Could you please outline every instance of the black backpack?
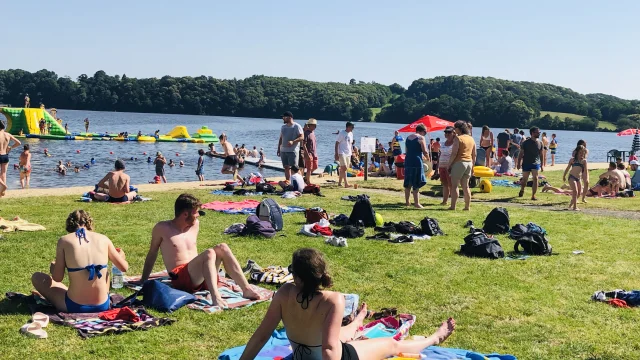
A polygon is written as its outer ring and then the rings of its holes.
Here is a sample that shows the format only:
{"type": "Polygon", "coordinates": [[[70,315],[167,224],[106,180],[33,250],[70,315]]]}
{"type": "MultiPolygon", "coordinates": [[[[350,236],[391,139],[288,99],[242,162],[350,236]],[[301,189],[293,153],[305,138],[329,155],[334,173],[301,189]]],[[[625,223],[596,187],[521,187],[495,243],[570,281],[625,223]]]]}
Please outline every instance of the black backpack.
{"type": "Polygon", "coordinates": [[[268,183],[260,183],[256,184],[256,191],[268,194],[270,193],[274,193],[276,189],[275,188],[274,186],[268,183]]]}
{"type": "Polygon", "coordinates": [[[375,213],[369,200],[368,196],[364,195],[358,195],[356,202],[353,207],[349,220],[351,224],[357,224],[361,220],[365,227],[375,227],[376,225],[375,213]]]}
{"type": "Polygon", "coordinates": [[[519,248],[521,247],[523,251],[530,255],[551,255],[552,251],[552,247],[549,243],[544,231],[540,231],[541,228],[537,225],[531,223],[527,226],[520,224],[516,224],[510,231],[510,238],[515,239],[514,250],[517,254],[521,252],[519,248]],[[539,230],[531,230],[534,228],[539,230]]]}
{"type": "Polygon", "coordinates": [[[492,210],[487,216],[484,222],[483,230],[488,234],[501,234],[506,233],[510,230],[509,215],[507,209],[501,207],[497,207],[492,210]]]}
{"type": "Polygon", "coordinates": [[[444,234],[443,232],[440,228],[437,220],[432,218],[426,217],[420,222],[420,223],[422,230],[423,233],[429,236],[445,235],[444,234]]]}
{"type": "Polygon", "coordinates": [[[478,257],[494,259],[503,258],[504,256],[504,252],[498,240],[489,237],[481,230],[477,230],[467,235],[464,239],[465,243],[461,245],[460,252],[464,255],[471,257],[478,257]]]}
{"type": "Polygon", "coordinates": [[[283,223],[282,210],[275,200],[268,198],[262,201],[256,208],[256,216],[261,220],[265,221],[269,221],[273,226],[276,231],[281,231],[283,228],[283,223]]]}
{"type": "Polygon", "coordinates": [[[365,230],[358,226],[348,225],[346,225],[339,229],[333,230],[333,235],[337,237],[352,238],[358,238],[364,236],[365,230]]]}

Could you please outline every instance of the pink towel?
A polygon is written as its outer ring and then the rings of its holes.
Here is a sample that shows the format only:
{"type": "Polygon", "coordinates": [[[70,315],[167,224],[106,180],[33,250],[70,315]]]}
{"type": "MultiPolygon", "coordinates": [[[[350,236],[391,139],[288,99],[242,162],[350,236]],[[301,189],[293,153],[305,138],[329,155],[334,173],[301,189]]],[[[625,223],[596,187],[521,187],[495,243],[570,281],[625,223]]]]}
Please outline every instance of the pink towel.
{"type": "Polygon", "coordinates": [[[236,201],[216,201],[207,203],[202,205],[202,209],[215,210],[215,211],[230,210],[238,210],[246,208],[253,208],[257,207],[260,203],[259,201],[248,199],[250,200],[236,201]]]}

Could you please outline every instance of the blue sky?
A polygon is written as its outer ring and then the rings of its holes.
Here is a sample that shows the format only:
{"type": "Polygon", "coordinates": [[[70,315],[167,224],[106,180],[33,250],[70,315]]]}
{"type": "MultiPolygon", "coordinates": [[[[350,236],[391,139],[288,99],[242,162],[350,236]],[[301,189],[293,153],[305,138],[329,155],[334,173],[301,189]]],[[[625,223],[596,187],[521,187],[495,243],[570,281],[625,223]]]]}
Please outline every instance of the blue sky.
{"type": "Polygon", "coordinates": [[[0,58],[0,69],[19,68],[34,71],[45,68],[74,78],[83,73],[91,75],[98,70],[135,77],[188,76],[206,75],[221,78],[242,78],[255,74],[325,81],[347,82],[352,78],[389,84],[396,82],[406,87],[415,79],[446,75],[461,74],[551,83],[572,88],[583,93],[599,92],[640,100],[640,22],[636,21],[640,10],[640,1],[621,0],[612,2],[586,0],[526,1],[377,1],[171,1],[71,1],[7,1],[3,3],[0,37],[4,50],[0,58]]]}

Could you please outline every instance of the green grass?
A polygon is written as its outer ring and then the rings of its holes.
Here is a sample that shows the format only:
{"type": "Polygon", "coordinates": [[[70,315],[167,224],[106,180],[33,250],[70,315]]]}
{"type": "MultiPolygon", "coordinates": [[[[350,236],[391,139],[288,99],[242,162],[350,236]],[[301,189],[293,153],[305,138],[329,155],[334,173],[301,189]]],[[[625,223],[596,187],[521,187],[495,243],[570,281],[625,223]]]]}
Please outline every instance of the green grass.
{"type": "Polygon", "coordinates": [[[382,108],[380,107],[378,108],[370,108],[371,111],[372,109],[372,121],[375,121],[376,116],[381,112],[382,108]]]}
{"type": "MultiPolygon", "coordinates": [[[[436,217],[447,235],[411,245],[395,245],[384,242],[361,239],[349,240],[348,248],[335,248],[324,244],[322,240],[299,235],[298,231],[304,221],[302,214],[286,214],[284,234],[271,240],[222,236],[223,229],[232,223],[244,221],[245,217],[210,212],[201,219],[199,250],[227,241],[241,263],[250,258],[262,265],[288,265],[292,251],[301,247],[317,247],[326,254],[337,291],[356,293],[374,309],[392,307],[418,315],[412,334],[429,334],[445,317],[454,316],[460,326],[444,345],[486,352],[512,353],[522,359],[632,359],[639,352],[640,330],[636,309],[617,309],[588,299],[598,289],[638,288],[640,254],[637,250],[636,221],[574,213],[509,207],[512,223],[533,221],[546,228],[556,255],[519,261],[472,259],[455,254],[466,232],[462,225],[469,219],[480,225],[493,204],[474,203],[470,212],[447,212],[432,199],[423,200],[426,210],[405,209],[401,194],[371,192],[370,196],[375,209],[388,221],[410,220],[418,223],[424,216],[436,217]],[[582,256],[571,254],[576,249],[586,251],[582,256]]],[[[178,320],[173,325],[141,332],[81,340],[71,328],[49,325],[49,340],[38,341],[22,337],[17,330],[29,317],[26,311],[3,300],[0,304],[0,353],[3,358],[82,359],[87,358],[214,358],[224,349],[246,343],[264,315],[268,304],[211,315],[183,308],[169,316],[178,320]]],[[[73,197],[3,199],[2,216],[8,218],[17,215],[47,227],[47,231],[35,233],[6,233],[0,243],[0,251],[3,255],[0,291],[30,292],[30,273],[46,270],[54,256],[56,239],[64,233],[64,220],[70,211],[79,208],[89,210],[95,219],[97,230],[105,234],[126,251],[131,274],[140,274],[148,246],[151,229],[156,222],[171,217],[176,192],[150,194],[155,201],[124,206],[75,202],[73,197]]],[[[305,196],[280,203],[307,206],[320,206],[332,213],[350,214],[352,203],[338,199],[354,192],[323,186],[324,198],[305,196]]],[[[194,191],[203,201],[230,200],[201,191],[194,191]]],[[[498,236],[506,252],[512,248],[514,241],[498,236]]],[[[549,199],[568,202],[568,198],[549,195],[549,199]]],[[[155,270],[163,269],[159,258],[155,270]]]]}
{"type": "Polygon", "coordinates": [[[617,128],[618,127],[614,124],[610,122],[606,121],[599,121],[598,124],[598,128],[601,128],[609,130],[616,130],[617,128]]]}
{"type": "Polygon", "coordinates": [[[547,111],[541,111],[540,113],[540,117],[542,117],[548,114],[553,118],[553,117],[557,116],[562,120],[564,121],[566,117],[568,117],[573,120],[580,120],[584,118],[586,116],[582,115],[575,114],[569,113],[555,112],[547,111]]]}

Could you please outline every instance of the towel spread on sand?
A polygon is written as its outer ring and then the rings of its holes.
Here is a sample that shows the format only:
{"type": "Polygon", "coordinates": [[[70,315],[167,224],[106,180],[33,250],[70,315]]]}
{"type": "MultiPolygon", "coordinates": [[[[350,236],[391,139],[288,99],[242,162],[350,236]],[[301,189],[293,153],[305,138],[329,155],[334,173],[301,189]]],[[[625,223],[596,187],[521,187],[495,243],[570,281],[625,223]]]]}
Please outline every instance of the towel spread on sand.
{"type": "Polygon", "coordinates": [[[26,220],[20,218],[16,216],[13,220],[7,220],[0,217],[0,228],[2,232],[25,231],[42,231],[47,229],[43,226],[35,223],[30,223],[26,220]]]}
{"type": "MultiPolygon", "coordinates": [[[[103,320],[98,316],[102,313],[65,313],[59,312],[45,299],[38,295],[28,295],[12,292],[6,293],[6,298],[20,306],[26,306],[31,314],[37,312],[41,312],[48,315],[51,323],[59,325],[68,326],[76,329],[79,336],[84,339],[102,335],[113,334],[119,334],[139,330],[147,330],[153,328],[172,324],[176,320],[168,318],[157,318],[152,316],[146,312],[145,308],[141,306],[132,308],[136,315],[138,321],[128,321],[120,319],[112,320],[103,320]]],[[[113,304],[123,300],[123,296],[114,293],[111,297],[111,303],[113,304]]]]}
{"type": "MultiPolygon", "coordinates": [[[[203,291],[195,292],[196,302],[186,305],[190,309],[203,311],[209,313],[216,313],[225,310],[232,309],[236,309],[253,305],[261,302],[270,301],[274,292],[254,285],[250,285],[254,291],[255,291],[261,296],[261,300],[251,300],[242,297],[242,291],[238,285],[231,279],[222,279],[218,277],[218,289],[222,297],[228,304],[228,308],[222,308],[218,306],[213,306],[211,296],[209,291],[203,291]]],[[[135,291],[139,291],[142,287],[140,281],[140,276],[124,276],[124,285],[135,291]]],[[[154,273],[150,275],[149,279],[159,280],[171,286],[170,278],[167,271],[165,271],[154,273]]]]}

